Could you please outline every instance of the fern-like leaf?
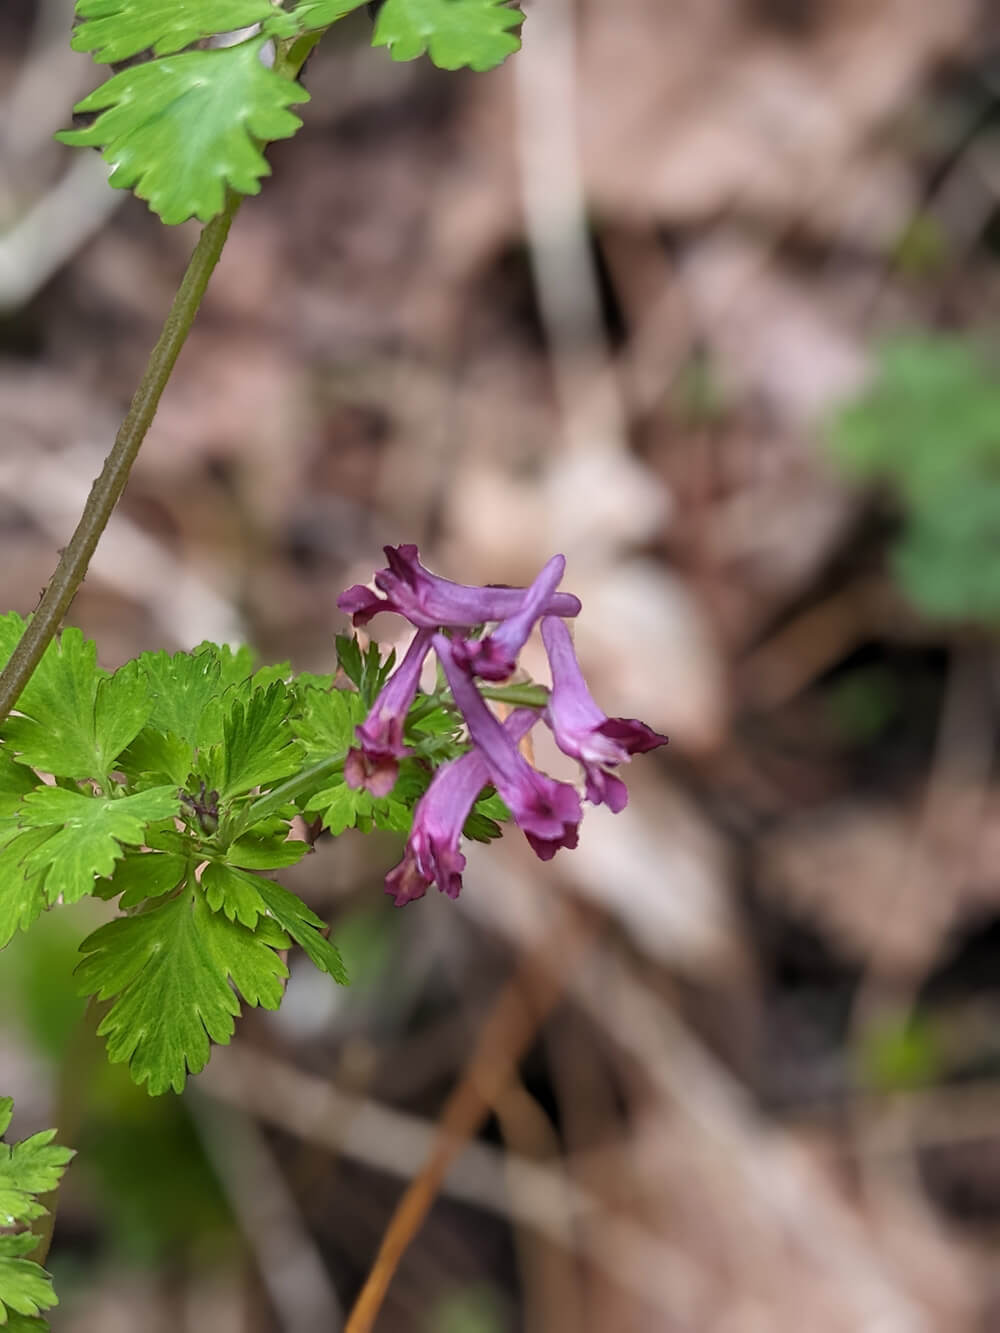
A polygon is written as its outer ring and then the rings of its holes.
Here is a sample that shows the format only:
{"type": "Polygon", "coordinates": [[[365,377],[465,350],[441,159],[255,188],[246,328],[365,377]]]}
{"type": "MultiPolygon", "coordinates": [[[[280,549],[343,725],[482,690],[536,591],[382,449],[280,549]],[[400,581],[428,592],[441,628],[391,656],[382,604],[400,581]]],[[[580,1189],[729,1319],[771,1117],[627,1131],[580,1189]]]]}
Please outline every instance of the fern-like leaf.
{"type": "Polygon", "coordinates": [[[174,224],[195,217],[206,223],[223,209],[227,187],[241,194],[258,194],[261,178],[271,172],[259,144],[292,136],[302,123],[288,107],[309,101],[309,94],[298,84],[265,67],[259,58],[266,38],[260,37],[222,50],[184,52],[122,70],[77,105],[76,112],[101,112],[93,124],[84,129],[63,132],[56,136],[69,145],[100,147],[112,170],[109,182],[118,188],[133,188],[166,223],[174,224]]]}
{"type": "Polygon", "coordinates": [[[511,30],[519,26],[525,18],[521,11],[509,7],[505,0],[386,0],[378,14],[372,45],[388,47],[393,60],[410,61],[427,52],[435,65],[448,71],[467,66],[476,71],[490,70],[520,48],[520,40],[511,30]]]}
{"type": "Polygon", "coordinates": [[[95,60],[106,64],[121,61],[149,48],[157,55],[173,54],[201,39],[248,26],[266,19],[274,10],[269,0],[77,0],[76,11],[78,22],[71,43],[74,50],[92,52],[95,60]]]}

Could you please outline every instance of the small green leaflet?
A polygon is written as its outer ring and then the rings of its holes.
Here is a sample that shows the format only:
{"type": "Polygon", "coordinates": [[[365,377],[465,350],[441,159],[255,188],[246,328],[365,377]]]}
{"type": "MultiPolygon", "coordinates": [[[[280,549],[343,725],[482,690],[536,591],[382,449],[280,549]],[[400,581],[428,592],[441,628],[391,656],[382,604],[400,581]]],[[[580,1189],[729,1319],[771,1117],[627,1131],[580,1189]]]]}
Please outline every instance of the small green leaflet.
{"type": "Polygon", "coordinates": [[[338,951],[322,933],[326,924],[299,899],[277,883],[228,866],[214,864],[205,868],[202,881],[209,907],[251,928],[255,927],[260,917],[266,914],[285,932],[297,942],[317,968],[329,974],[340,984],[348,984],[346,971],[338,951]]]}
{"type": "MultiPolygon", "coordinates": [[[[0,1143],[0,1227],[8,1228],[34,1220],[48,1211],[37,1197],[55,1190],[74,1152],[52,1143],[56,1130],[47,1130],[16,1144],[0,1143]]],[[[38,1265],[25,1257],[37,1246],[37,1239],[29,1230],[11,1235],[0,1235],[0,1328],[36,1333],[48,1326],[34,1317],[57,1304],[49,1275],[38,1265]]],[[[0,1096],[0,1137],[8,1130],[13,1109],[12,1098],[0,1096]]]]}
{"type": "Polygon", "coordinates": [[[341,776],[328,780],[328,785],[308,799],[306,810],[320,816],[324,826],[336,837],[349,828],[357,827],[366,833],[375,828],[404,834],[408,833],[412,825],[415,804],[429,784],[430,776],[427,770],[413,760],[405,759],[400,762],[399,776],[392,791],[386,797],[374,798],[369,792],[348,787],[341,776]]]}
{"type": "Polygon", "coordinates": [[[273,31],[276,35],[287,36],[297,32],[314,31],[322,29],[362,6],[367,0],[299,0],[289,14],[283,17],[285,21],[272,22],[265,25],[266,31],[273,31]]]}
{"type": "MultiPolygon", "coordinates": [[[[2,727],[3,737],[24,763],[59,776],[76,778],[101,777],[113,766],[113,761],[137,734],[150,714],[149,690],[135,663],[128,664],[110,677],[97,667],[95,646],[76,629],[68,628],[49,647],[17,703],[18,715],[10,717],[2,727]]],[[[25,625],[18,616],[5,616],[0,642],[7,639],[12,630],[17,638],[25,625]]]]}
{"type": "Polygon", "coordinates": [[[94,887],[99,896],[109,899],[121,894],[119,905],[123,909],[133,907],[151,898],[162,896],[176,888],[185,877],[188,867],[188,859],[177,853],[129,850],[117,864],[113,874],[106,884],[94,887]]]}
{"type": "Polygon", "coordinates": [[[20,804],[22,797],[36,785],[37,779],[29,769],[13,760],[10,751],[6,747],[0,750],[0,817],[7,817],[13,814],[20,804]]]}
{"type": "MultiPolygon", "coordinates": [[[[33,1221],[48,1211],[37,1196],[51,1192],[57,1187],[64,1171],[73,1154],[72,1150],[53,1144],[55,1129],[40,1132],[16,1144],[0,1144],[0,1226],[10,1227],[19,1222],[33,1221]]],[[[13,1105],[12,1098],[0,1098],[0,1125],[4,1134],[9,1126],[13,1105]]]]}
{"type": "Polygon", "coordinates": [[[228,1044],[241,1007],[233,986],[248,1004],[273,1009],[278,1007],[287,970],[274,949],[288,947],[288,938],[279,929],[258,929],[253,933],[221,913],[212,913],[202,896],[188,887],[183,893],[139,915],[121,918],[102,927],[86,939],[80,949],[87,955],[77,969],[81,994],[96,994],[102,1001],[116,997],[98,1032],[107,1037],[108,1058],[114,1063],[128,1061],[134,1081],[147,1084],[150,1094],[182,1090],[188,1072],[197,1073],[207,1064],[211,1042],[228,1044]]]}
{"type": "Polygon", "coordinates": [[[288,716],[295,699],[294,693],[281,681],[276,681],[263,690],[255,691],[245,703],[236,697],[223,723],[222,773],[218,788],[223,800],[286,776],[295,771],[301,759],[301,753],[288,723],[288,716]]]}
{"type": "Polygon", "coordinates": [[[112,170],[109,183],[118,188],[133,188],[166,223],[175,224],[194,216],[206,223],[223,209],[227,187],[243,194],[258,194],[261,178],[271,172],[258,144],[293,136],[302,123],[288,108],[309,101],[309,94],[298,84],[263,66],[259,55],[267,38],[259,37],[225,49],[187,52],[157,59],[120,71],[76,106],[77,113],[101,112],[93,124],[84,129],[61,132],[57,137],[69,145],[100,147],[112,170]]]}
{"type": "Polygon", "coordinates": [[[77,0],[76,11],[79,22],[71,42],[73,50],[93,52],[95,61],[114,64],[149,48],[158,55],[171,54],[203,38],[243,28],[265,19],[273,12],[270,0],[77,0]]]}
{"type": "MultiPolygon", "coordinates": [[[[13,1235],[0,1235],[0,1327],[11,1327],[11,1314],[29,1319],[58,1304],[49,1274],[37,1264],[25,1257],[37,1246],[37,1238],[28,1231],[13,1235]]],[[[21,1327],[31,1328],[31,1324],[25,1324],[21,1327]]]]}
{"type": "MultiPolygon", "coordinates": [[[[24,855],[21,863],[29,876],[44,871],[46,895],[50,903],[58,896],[71,903],[93,891],[95,879],[109,877],[123,852],[122,844],[142,844],[147,825],[179,813],[180,804],[175,787],[159,787],[118,799],[103,798],[54,787],[44,787],[26,795],[18,817],[22,829],[50,830],[52,835],[24,855]]],[[[5,849],[12,854],[20,845],[19,838],[5,849]]]]}
{"type": "Polygon", "coordinates": [[[6,821],[0,838],[5,844],[0,852],[0,948],[5,948],[18,930],[27,930],[49,905],[45,892],[43,870],[34,869],[29,873],[24,864],[25,857],[49,840],[51,831],[46,829],[20,833],[15,820],[6,821]]]}
{"type": "Polygon", "coordinates": [[[427,52],[435,65],[448,71],[467,66],[476,71],[486,71],[500,64],[520,47],[520,40],[511,30],[523,23],[524,15],[518,10],[507,7],[506,0],[385,0],[376,22],[372,45],[388,47],[393,60],[410,61],[427,52]]]}

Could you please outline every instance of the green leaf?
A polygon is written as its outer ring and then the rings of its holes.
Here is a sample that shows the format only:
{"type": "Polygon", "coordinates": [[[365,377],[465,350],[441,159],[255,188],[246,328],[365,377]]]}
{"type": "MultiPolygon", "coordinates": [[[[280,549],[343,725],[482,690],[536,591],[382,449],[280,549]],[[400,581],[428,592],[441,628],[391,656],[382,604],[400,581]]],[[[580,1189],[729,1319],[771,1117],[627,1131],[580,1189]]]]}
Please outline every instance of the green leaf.
{"type": "Polygon", "coordinates": [[[74,50],[92,53],[99,63],[116,63],[150,48],[157,56],[177,52],[203,38],[243,28],[267,18],[272,11],[270,0],[77,0],[76,11],[79,22],[70,43],[74,50]]]}
{"type": "Polygon", "coordinates": [[[505,804],[492,788],[487,788],[486,793],[478,798],[463,827],[463,835],[472,840],[486,843],[502,836],[501,824],[510,820],[511,816],[505,804]]]}
{"type": "Polygon", "coordinates": [[[70,145],[100,147],[112,170],[109,180],[116,188],[133,188],[166,223],[175,224],[194,216],[206,223],[224,208],[227,187],[243,194],[258,194],[261,178],[271,172],[259,144],[293,136],[302,121],[287,108],[310,100],[302,86],[263,66],[259,55],[266,40],[263,36],[229,48],[168,56],[122,70],[76,106],[77,113],[100,112],[93,124],[84,129],[61,132],[57,137],[70,145]]]}
{"type": "Polygon", "coordinates": [[[161,783],[165,779],[179,787],[186,786],[194,761],[194,745],[170,731],[160,731],[148,726],[143,728],[115,763],[115,768],[125,774],[133,783],[144,777],[156,779],[161,783]]]}
{"type": "Polygon", "coordinates": [[[204,650],[191,653],[180,652],[171,656],[163,652],[144,654],[137,660],[148,682],[154,704],[149,722],[152,729],[175,735],[194,747],[214,743],[222,738],[221,669],[218,659],[204,650]]]}
{"type": "Polygon", "coordinates": [[[47,1210],[37,1197],[55,1190],[73,1154],[71,1150],[52,1143],[57,1131],[52,1129],[40,1132],[23,1141],[10,1145],[0,1143],[0,1226],[9,1227],[19,1222],[29,1222],[45,1214],[47,1210]]]}
{"type": "Polygon", "coordinates": [[[412,60],[427,52],[435,65],[450,71],[467,65],[477,71],[490,70],[520,48],[520,40],[511,30],[523,23],[524,15],[518,10],[507,7],[506,0],[385,0],[377,18],[372,45],[388,47],[394,61],[412,60]]]}
{"type": "Polygon", "coordinates": [[[285,38],[304,32],[321,30],[362,6],[367,0],[300,0],[289,13],[278,12],[265,22],[263,30],[276,37],[285,38]]]}
{"type": "Polygon", "coordinates": [[[361,652],[356,636],[338,635],[334,638],[339,667],[353,684],[360,690],[363,667],[361,652]]]}
{"type": "Polygon", "coordinates": [[[322,933],[326,928],[325,923],[296,896],[275,882],[229,866],[213,864],[206,867],[202,877],[202,885],[210,908],[252,929],[256,927],[260,918],[266,913],[281,930],[297,942],[317,968],[329,974],[341,984],[347,984],[348,978],[338,951],[322,933]]]}
{"type": "Polygon", "coordinates": [[[355,740],[355,727],[364,721],[367,711],[361,696],[349,690],[333,690],[327,693],[311,691],[300,701],[296,723],[296,732],[305,745],[307,758],[314,761],[337,755],[345,755],[355,740]]]}
{"type": "Polygon", "coordinates": [[[367,833],[373,828],[407,834],[412,826],[413,809],[430,782],[430,775],[419,763],[403,759],[396,784],[389,796],[375,799],[367,791],[349,789],[340,774],[307,800],[306,810],[321,816],[324,826],[336,837],[348,828],[357,827],[367,833]]]}
{"type": "Polygon", "coordinates": [[[1,749],[0,754],[0,818],[12,815],[19,805],[23,796],[37,785],[37,780],[34,774],[23,765],[15,762],[8,749],[1,749]]]}
{"type": "MultiPolygon", "coordinates": [[[[71,627],[50,645],[17,702],[17,713],[3,725],[3,734],[11,750],[18,752],[21,762],[56,775],[73,778],[104,777],[121,751],[132,741],[149,716],[151,705],[148,688],[135,663],[128,663],[111,677],[97,667],[95,645],[71,627]]],[[[17,624],[5,618],[7,632],[17,624]]]]}
{"type": "Polygon", "coordinates": [[[96,879],[109,877],[123,852],[122,844],[141,844],[148,824],[179,813],[180,805],[176,788],[160,787],[119,799],[103,798],[52,787],[36,790],[26,796],[19,815],[20,824],[27,829],[52,829],[52,835],[25,856],[21,862],[27,873],[44,872],[46,894],[50,903],[59,895],[67,902],[76,901],[93,890],[96,879]]]}
{"type": "Polygon", "coordinates": [[[42,1310],[58,1305],[49,1274],[37,1264],[24,1257],[36,1247],[38,1239],[29,1232],[16,1235],[0,1236],[0,1323],[0,1327],[11,1325],[8,1312],[28,1318],[39,1315],[42,1310]]]}
{"type": "Polygon", "coordinates": [[[294,693],[282,682],[275,682],[263,690],[256,691],[245,701],[235,697],[224,720],[221,756],[214,756],[208,780],[214,785],[217,771],[220,799],[224,800],[289,775],[298,767],[301,753],[288,722],[288,716],[295,699],[294,693]]]}
{"type": "Polygon", "coordinates": [[[997,346],[979,343],[966,336],[936,334],[895,339],[883,348],[877,377],[865,392],[839,411],[831,426],[831,446],[839,462],[857,477],[880,481],[894,497],[904,519],[892,553],[892,567],[909,599],[927,614],[944,619],[1000,623],[1000,570],[995,554],[1000,547],[1000,383],[997,346]]]}
{"type": "Polygon", "coordinates": [[[121,893],[119,906],[124,909],[133,907],[150,898],[160,897],[178,887],[187,874],[188,862],[186,857],[175,853],[128,851],[117,864],[113,874],[107,882],[107,890],[99,895],[109,900],[121,893]]]}
{"type": "MultiPolygon", "coordinates": [[[[30,1222],[48,1212],[38,1198],[56,1189],[73,1154],[71,1150],[52,1143],[56,1130],[47,1130],[16,1144],[0,1143],[0,1227],[6,1228],[30,1222]]],[[[40,1266],[24,1257],[37,1247],[37,1238],[28,1230],[15,1234],[0,1235],[0,1325],[10,1333],[40,1333],[49,1326],[36,1316],[42,1311],[58,1304],[49,1275],[40,1266]]],[[[0,1101],[0,1137],[8,1130],[13,1109],[13,1099],[4,1096],[0,1101]]]]}
{"type": "Polygon", "coordinates": [[[2,1326],[4,1333],[50,1333],[50,1324],[43,1318],[26,1316],[13,1312],[9,1312],[7,1323],[2,1326]]]}
{"type": "Polygon", "coordinates": [[[153,708],[149,686],[135,661],[126,664],[112,676],[98,681],[94,709],[94,728],[95,756],[98,766],[95,774],[103,774],[111,770],[117,757],[136,737],[145,724],[153,708]]]}
{"type": "Polygon", "coordinates": [[[190,889],[141,915],[117,919],[93,933],[80,947],[87,956],[79,966],[80,993],[115,1000],[98,1031],[107,1037],[108,1057],[113,1062],[128,1062],[133,1080],[147,1083],[150,1094],[182,1089],[188,1072],[198,1073],[209,1059],[210,1041],[227,1045],[241,1008],[233,986],[249,1005],[277,1008],[287,970],[273,949],[288,941],[278,933],[254,934],[221,913],[210,912],[204,898],[190,889]]]}
{"type": "Polygon", "coordinates": [[[18,930],[26,931],[49,906],[44,887],[45,879],[44,872],[36,869],[29,872],[24,863],[26,856],[48,841],[52,831],[47,829],[18,833],[16,823],[12,823],[2,831],[5,844],[0,852],[0,948],[5,948],[18,930]]]}
{"type": "MultiPolygon", "coordinates": [[[[259,837],[251,835],[244,835],[229,846],[226,853],[226,860],[228,864],[245,869],[260,870],[284,868],[298,863],[311,850],[309,844],[301,840],[289,839],[285,836],[277,837],[259,837]]],[[[287,823],[283,830],[287,835],[287,823]]]]}
{"type": "Polygon", "coordinates": [[[213,912],[223,912],[230,921],[235,921],[252,931],[256,928],[258,920],[266,911],[266,906],[258,890],[256,877],[241,872],[219,863],[210,863],[202,872],[201,885],[207,904],[213,912]]]}
{"type": "Polygon", "coordinates": [[[325,923],[295,895],[270,879],[258,879],[258,891],[265,902],[271,916],[281,928],[297,942],[318,969],[329,974],[340,984],[347,985],[349,979],[338,950],[321,932],[326,929],[325,923]]]}

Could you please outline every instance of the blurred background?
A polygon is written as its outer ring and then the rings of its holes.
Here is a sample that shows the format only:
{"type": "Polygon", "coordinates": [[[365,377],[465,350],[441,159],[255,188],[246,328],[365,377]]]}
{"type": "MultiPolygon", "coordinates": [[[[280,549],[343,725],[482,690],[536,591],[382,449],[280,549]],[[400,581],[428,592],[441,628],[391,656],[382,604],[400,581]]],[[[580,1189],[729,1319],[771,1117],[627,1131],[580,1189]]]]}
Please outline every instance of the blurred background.
{"type": "MultiPolygon", "coordinates": [[[[496,73],[450,75],[371,50],[365,11],[339,24],[308,65],[305,129],[269,151],[275,178],[243,209],[162,409],[72,614],[109,667],[144,649],[249,640],[266,660],[332,670],[337,593],[372,574],[384,542],[417,541],[432,568],[467,581],[526,583],[555,549],[568,555],[566,586],[584,599],[577,644],[601,706],[670,733],[670,749],[634,763],[625,813],[588,812],[579,850],[543,867],[515,835],[471,856],[463,897],[393,909],[380,881],[401,850],[392,837],[324,839],[287,881],[332,923],[355,984],[341,993],[297,958],[281,1013],[250,1015],[185,1097],[151,1100],[93,1054],[69,974],[100,903],[55,911],[0,956],[0,1091],[16,1098],[15,1136],[59,1122],[80,1154],[63,1188],[51,1264],[63,1302],[51,1321],[59,1332],[313,1333],[340,1328],[404,1183],[423,1161],[440,1109],[517,959],[565,922],[584,939],[569,964],[552,948],[564,993],[477,1141],[457,1165],[390,1290],[378,1333],[985,1333],[1000,1327],[1000,786],[996,770],[1000,604],[1000,10],[989,0],[526,0],[525,51],[496,73]]],[[[107,189],[98,157],[51,141],[97,75],[68,45],[72,0],[3,0],[0,20],[0,607],[31,611],[111,441],[198,231],[163,227],[135,200],[107,189]]]]}

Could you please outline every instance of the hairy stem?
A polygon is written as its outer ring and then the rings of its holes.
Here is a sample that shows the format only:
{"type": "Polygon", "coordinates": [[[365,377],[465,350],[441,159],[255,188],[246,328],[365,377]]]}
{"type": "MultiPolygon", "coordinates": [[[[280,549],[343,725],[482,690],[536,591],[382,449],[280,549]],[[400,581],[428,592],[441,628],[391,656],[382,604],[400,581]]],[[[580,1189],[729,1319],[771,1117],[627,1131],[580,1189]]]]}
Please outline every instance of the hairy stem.
{"type": "Polygon", "coordinates": [[[223,212],[205,226],[125,419],[88,498],[80,520],[27,627],[0,676],[0,724],[6,719],[56,632],[86,574],[89,562],[127,481],[132,466],[154,418],[161,397],[194,320],[209,281],[219,259],[242,196],[231,193],[223,212]]]}

